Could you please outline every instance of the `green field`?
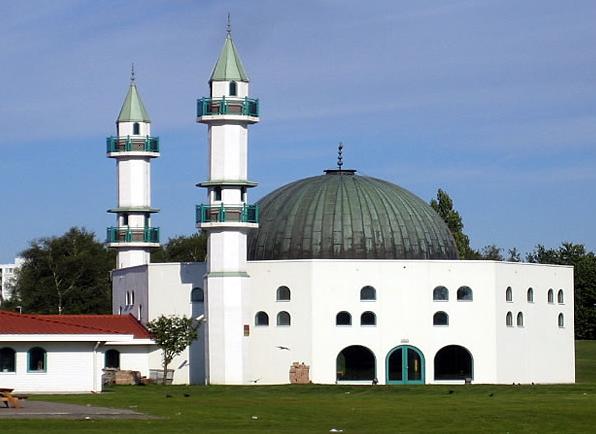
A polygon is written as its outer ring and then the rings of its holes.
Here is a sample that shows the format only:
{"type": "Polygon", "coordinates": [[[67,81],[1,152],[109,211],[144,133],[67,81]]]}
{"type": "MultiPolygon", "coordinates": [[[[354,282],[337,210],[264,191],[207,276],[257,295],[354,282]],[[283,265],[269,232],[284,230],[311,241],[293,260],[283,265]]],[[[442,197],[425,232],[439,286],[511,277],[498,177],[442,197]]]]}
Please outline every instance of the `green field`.
{"type": "Polygon", "coordinates": [[[100,395],[80,395],[41,397],[35,399],[129,408],[162,418],[149,420],[0,420],[0,426],[9,426],[9,433],[131,433],[137,431],[141,433],[328,433],[331,428],[343,429],[343,433],[454,432],[485,432],[514,433],[523,432],[596,433],[596,341],[577,342],[577,385],[548,386],[371,386],[363,387],[329,386],[250,386],[243,387],[202,386],[121,386],[100,395]]]}

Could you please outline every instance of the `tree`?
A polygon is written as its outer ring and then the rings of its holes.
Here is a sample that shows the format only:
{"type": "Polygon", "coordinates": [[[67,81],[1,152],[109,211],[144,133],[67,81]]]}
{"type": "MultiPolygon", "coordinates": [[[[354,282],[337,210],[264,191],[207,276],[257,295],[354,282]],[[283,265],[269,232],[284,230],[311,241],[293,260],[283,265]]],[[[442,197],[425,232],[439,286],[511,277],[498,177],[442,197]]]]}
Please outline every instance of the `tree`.
{"type": "Polygon", "coordinates": [[[207,237],[205,233],[196,233],[189,236],[179,236],[169,239],[167,243],[151,254],[151,258],[152,262],[201,262],[205,260],[206,255],[207,237]]]}
{"type": "Polygon", "coordinates": [[[454,238],[460,259],[476,259],[479,254],[472,249],[471,250],[469,238],[463,231],[464,225],[461,217],[458,211],[453,208],[453,202],[449,195],[442,189],[438,189],[436,199],[433,199],[429,202],[431,206],[445,222],[454,238]]]}
{"type": "Polygon", "coordinates": [[[167,383],[166,382],[168,366],[172,361],[174,357],[178,355],[190,345],[198,336],[197,330],[198,324],[195,325],[192,319],[185,316],[170,315],[170,316],[162,315],[146,324],[147,328],[151,334],[153,339],[163,352],[163,384],[167,383]]]}
{"type": "Polygon", "coordinates": [[[478,258],[469,258],[472,259],[493,260],[496,261],[503,261],[504,259],[501,252],[504,250],[493,244],[486,246],[482,248],[478,258]]]}
{"type": "Polygon", "coordinates": [[[73,227],[60,237],[47,237],[32,241],[29,247],[19,255],[24,258],[24,262],[17,272],[12,304],[19,304],[25,313],[109,313],[111,309],[111,286],[109,274],[115,261],[115,254],[107,250],[104,245],[96,240],[94,234],[83,228],[73,227]]]}

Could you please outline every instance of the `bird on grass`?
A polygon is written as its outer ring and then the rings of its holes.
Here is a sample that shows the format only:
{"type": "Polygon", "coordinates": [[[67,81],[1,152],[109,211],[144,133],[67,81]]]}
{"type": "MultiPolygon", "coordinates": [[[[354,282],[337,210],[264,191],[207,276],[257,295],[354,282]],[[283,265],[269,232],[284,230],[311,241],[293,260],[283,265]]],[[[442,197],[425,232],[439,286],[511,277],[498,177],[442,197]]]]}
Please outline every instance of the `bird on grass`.
{"type": "Polygon", "coordinates": [[[453,394],[454,392],[454,390],[450,390],[449,389],[448,394],[453,394]]]}
{"type": "Polygon", "coordinates": [[[494,397],[494,393],[491,393],[487,396],[491,397],[494,397]]]}

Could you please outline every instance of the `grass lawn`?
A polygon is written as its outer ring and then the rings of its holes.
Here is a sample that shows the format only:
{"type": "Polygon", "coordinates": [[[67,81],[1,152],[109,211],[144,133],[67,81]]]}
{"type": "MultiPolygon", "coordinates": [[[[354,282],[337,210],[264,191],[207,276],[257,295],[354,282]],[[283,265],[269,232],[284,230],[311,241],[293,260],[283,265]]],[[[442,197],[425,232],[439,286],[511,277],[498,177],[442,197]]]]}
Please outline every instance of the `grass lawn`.
{"type": "Polygon", "coordinates": [[[133,433],[245,433],[327,433],[332,428],[343,429],[343,433],[452,432],[523,432],[596,433],[596,341],[577,343],[577,384],[549,386],[381,386],[371,387],[329,386],[256,386],[236,387],[214,386],[120,386],[100,395],[43,396],[35,399],[128,408],[163,418],[156,420],[0,420],[0,426],[10,424],[9,433],[133,433]]]}

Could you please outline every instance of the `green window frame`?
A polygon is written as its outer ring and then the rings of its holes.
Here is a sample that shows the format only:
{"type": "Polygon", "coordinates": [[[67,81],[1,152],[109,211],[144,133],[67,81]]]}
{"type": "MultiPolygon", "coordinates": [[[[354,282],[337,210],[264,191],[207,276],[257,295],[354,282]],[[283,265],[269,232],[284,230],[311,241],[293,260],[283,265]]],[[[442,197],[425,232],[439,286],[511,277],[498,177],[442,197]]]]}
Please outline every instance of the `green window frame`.
{"type": "Polygon", "coordinates": [[[29,349],[27,353],[27,372],[32,373],[43,373],[47,372],[47,352],[44,348],[40,347],[34,347],[29,349]]]}

